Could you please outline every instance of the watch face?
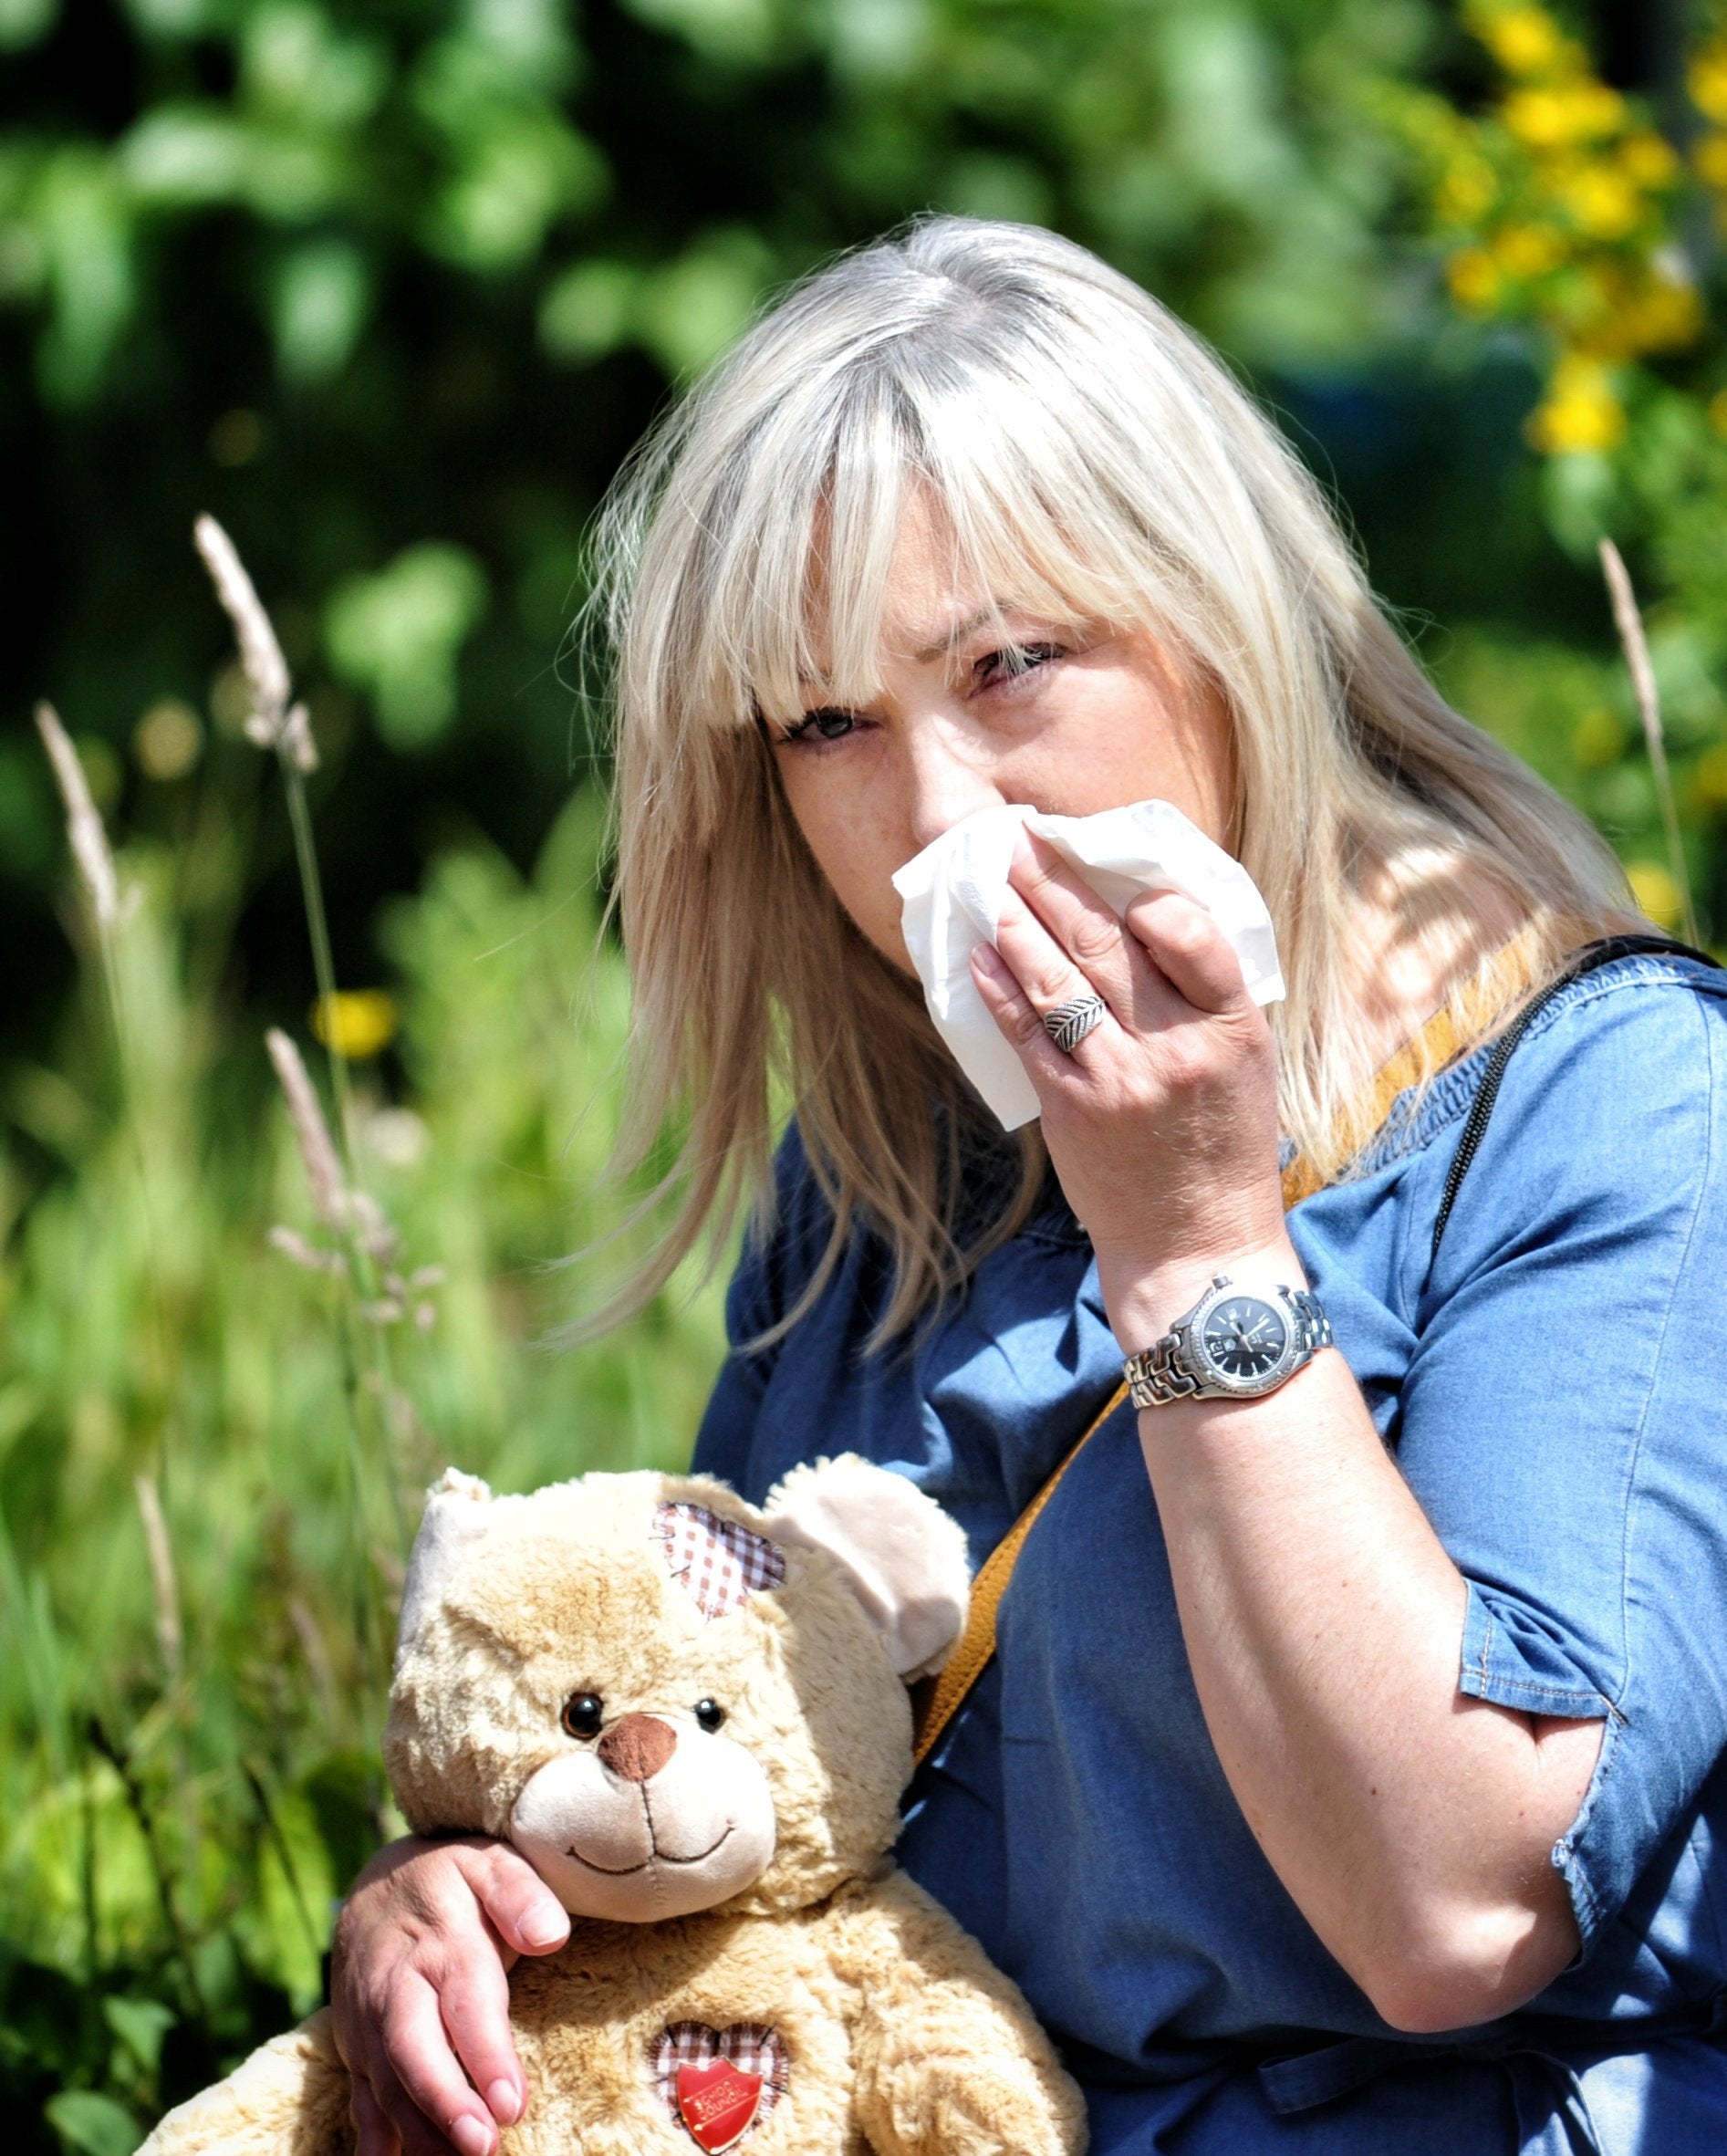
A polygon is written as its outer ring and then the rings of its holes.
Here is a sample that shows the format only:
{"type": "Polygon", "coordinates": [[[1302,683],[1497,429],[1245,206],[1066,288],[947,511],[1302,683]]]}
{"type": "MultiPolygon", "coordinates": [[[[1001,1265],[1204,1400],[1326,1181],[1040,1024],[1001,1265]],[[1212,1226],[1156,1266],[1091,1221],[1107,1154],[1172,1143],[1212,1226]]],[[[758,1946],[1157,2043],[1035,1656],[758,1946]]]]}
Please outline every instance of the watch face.
{"type": "Polygon", "coordinates": [[[1202,1337],[1204,1359],[1223,1379],[1247,1384],[1269,1376],[1281,1364],[1290,1342],[1289,1318],[1273,1304],[1248,1295],[1231,1295],[1216,1305],[1204,1320],[1202,1337]]]}

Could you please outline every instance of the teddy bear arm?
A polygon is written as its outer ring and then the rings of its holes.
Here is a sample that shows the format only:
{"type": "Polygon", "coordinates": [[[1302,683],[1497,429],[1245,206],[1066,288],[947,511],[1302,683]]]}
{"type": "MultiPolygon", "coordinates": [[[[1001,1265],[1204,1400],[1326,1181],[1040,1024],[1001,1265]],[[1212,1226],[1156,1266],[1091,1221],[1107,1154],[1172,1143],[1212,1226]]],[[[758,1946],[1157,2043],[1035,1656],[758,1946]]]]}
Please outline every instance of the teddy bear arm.
{"type": "Polygon", "coordinates": [[[176,2108],[161,2120],[139,2151],[139,2156],[351,2156],[355,2142],[349,2114],[349,2078],[334,2047],[327,2010],[254,2052],[229,2078],[176,2108]]]}
{"type": "Polygon", "coordinates": [[[837,1962],[855,1999],[858,2121],[878,2156],[1082,2156],[1087,2139],[1083,2100],[1021,1994],[941,1907],[903,1877],[895,1877],[848,1911],[837,1962]]]}

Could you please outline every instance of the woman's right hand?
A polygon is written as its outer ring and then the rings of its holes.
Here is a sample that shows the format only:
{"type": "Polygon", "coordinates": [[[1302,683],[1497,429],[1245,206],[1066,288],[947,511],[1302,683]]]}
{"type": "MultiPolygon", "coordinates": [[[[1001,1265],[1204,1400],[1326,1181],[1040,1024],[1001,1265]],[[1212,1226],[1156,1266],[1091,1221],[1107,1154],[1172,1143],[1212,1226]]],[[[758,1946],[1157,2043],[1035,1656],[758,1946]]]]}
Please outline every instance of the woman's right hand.
{"type": "Polygon", "coordinates": [[[568,1917],[528,1863],[506,1843],[478,1837],[432,1841],[410,1837],[382,1849],[361,1872],[339,1912],[333,1947],[331,1997],[334,2039],[353,2078],[352,2111],[360,2156],[492,2156],[498,2144],[497,2127],[521,2116],[526,2090],[509,2030],[507,1972],[520,1954],[555,1952],[568,1937],[568,1917]]]}

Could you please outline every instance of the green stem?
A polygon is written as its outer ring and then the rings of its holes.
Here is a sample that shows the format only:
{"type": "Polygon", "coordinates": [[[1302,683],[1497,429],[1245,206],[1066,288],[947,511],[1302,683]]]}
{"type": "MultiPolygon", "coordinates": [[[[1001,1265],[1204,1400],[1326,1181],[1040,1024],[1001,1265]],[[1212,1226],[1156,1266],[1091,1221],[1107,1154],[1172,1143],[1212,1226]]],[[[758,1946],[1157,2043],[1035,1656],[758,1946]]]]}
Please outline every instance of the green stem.
{"type": "MultiPolygon", "coordinates": [[[[303,775],[286,752],[278,750],[278,759],[284,778],[304,905],[307,917],[319,1008],[324,1019],[322,1029],[328,1036],[336,987],[333,961],[316,849],[303,775]]],[[[337,1135],[344,1162],[352,1177],[349,1088],[345,1063],[328,1036],[325,1043],[336,1113],[337,1135]]]]}
{"type": "MultiPolygon", "coordinates": [[[[334,1108],[337,1143],[350,1188],[360,1188],[355,1160],[349,1089],[345,1061],[335,1046],[333,1018],[336,979],[313,828],[303,773],[284,748],[276,754],[284,782],[310,945],[334,1108]]],[[[393,1382],[387,1349],[376,1328],[370,1328],[369,1360],[379,1390],[370,1418],[376,1432],[376,1449],[399,1556],[406,1557],[408,1536],[388,1407],[393,1382]]],[[[383,1629],[369,1584],[373,1568],[365,1521],[369,1511],[360,1464],[357,1460],[355,1497],[359,1526],[359,1561],[368,1613],[374,1618],[367,1648],[369,1679],[376,1676],[383,1629]]],[[[359,1370],[362,1359],[354,1335],[359,1320],[351,1294],[342,1295],[344,1372],[353,1427],[357,1432],[362,1420],[359,1370]]],[[[366,1299],[375,1299],[379,1286],[372,1259],[351,1231],[348,1240],[356,1285],[366,1299]]]]}

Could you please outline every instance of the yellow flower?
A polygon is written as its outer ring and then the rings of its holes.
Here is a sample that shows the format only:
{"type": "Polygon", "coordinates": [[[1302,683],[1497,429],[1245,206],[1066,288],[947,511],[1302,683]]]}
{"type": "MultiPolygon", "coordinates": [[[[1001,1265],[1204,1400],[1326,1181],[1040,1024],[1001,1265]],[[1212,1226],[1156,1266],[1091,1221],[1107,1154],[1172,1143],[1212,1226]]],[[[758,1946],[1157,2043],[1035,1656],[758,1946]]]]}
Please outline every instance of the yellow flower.
{"type": "Polygon", "coordinates": [[[1620,166],[1634,184],[1647,191],[1658,191],[1673,183],[1680,169],[1677,153],[1662,135],[1651,129],[1639,129],[1628,135],[1618,146],[1620,166]]]}
{"type": "Polygon", "coordinates": [[[1555,149],[1611,135],[1622,126],[1624,116],[1623,99],[1617,91],[1599,82],[1586,79],[1560,86],[1524,89],[1514,92],[1503,101],[1503,115],[1505,126],[1517,141],[1536,151],[1555,149]]]}
{"type": "Polygon", "coordinates": [[[1692,150],[1692,161],[1699,177],[1711,188],[1727,193],[1727,133],[1711,132],[1700,138],[1692,150]]]}
{"type": "Polygon", "coordinates": [[[1622,171],[1606,162],[1580,163],[1569,170],[1556,191],[1560,199],[1584,232],[1593,237],[1610,240],[1624,237],[1638,224],[1643,206],[1641,193],[1622,171]]]}
{"type": "Polygon", "coordinates": [[[1607,370],[1597,360],[1576,353],[1567,353],[1559,359],[1546,397],[1529,420],[1527,431],[1533,444],[1545,454],[1555,455],[1606,452],[1618,445],[1626,432],[1625,412],[1612,389],[1607,370]]]}
{"type": "Polygon", "coordinates": [[[1541,276],[1563,264],[1566,253],[1561,237],[1550,227],[1535,224],[1504,225],[1493,237],[1490,244],[1492,261],[1507,275],[1520,279],[1541,276]]]}
{"type": "Polygon", "coordinates": [[[1635,900],[1641,912],[1658,926],[1670,930],[1679,927],[1684,911],[1681,894],[1669,867],[1654,860],[1641,859],[1627,864],[1626,874],[1635,900]]]}
{"type": "Polygon", "coordinates": [[[398,1028],[398,1012],[392,997],[384,990],[337,991],[320,1000],[312,1012],[312,1028],[318,1040],[346,1061],[363,1061],[377,1056],[392,1039],[398,1028]]]}
{"type": "Polygon", "coordinates": [[[1503,276],[1498,266],[1483,248],[1468,248],[1451,256],[1445,266],[1448,287],[1458,305],[1467,312],[1482,316],[1490,313],[1503,287],[1503,276]]]}
{"type": "Polygon", "coordinates": [[[1476,7],[1470,10],[1470,25],[1504,70],[1516,77],[1555,72],[1576,62],[1577,50],[1544,10],[1535,5],[1524,5],[1498,8],[1476,7]]]}
{"type": "Polygon", "coordinates": [[[1687,89],[1693,103],[1711,120],[1727,126],[1727,38],[1716,37],[1699,49],[1687,70],[1687,89]]]}

